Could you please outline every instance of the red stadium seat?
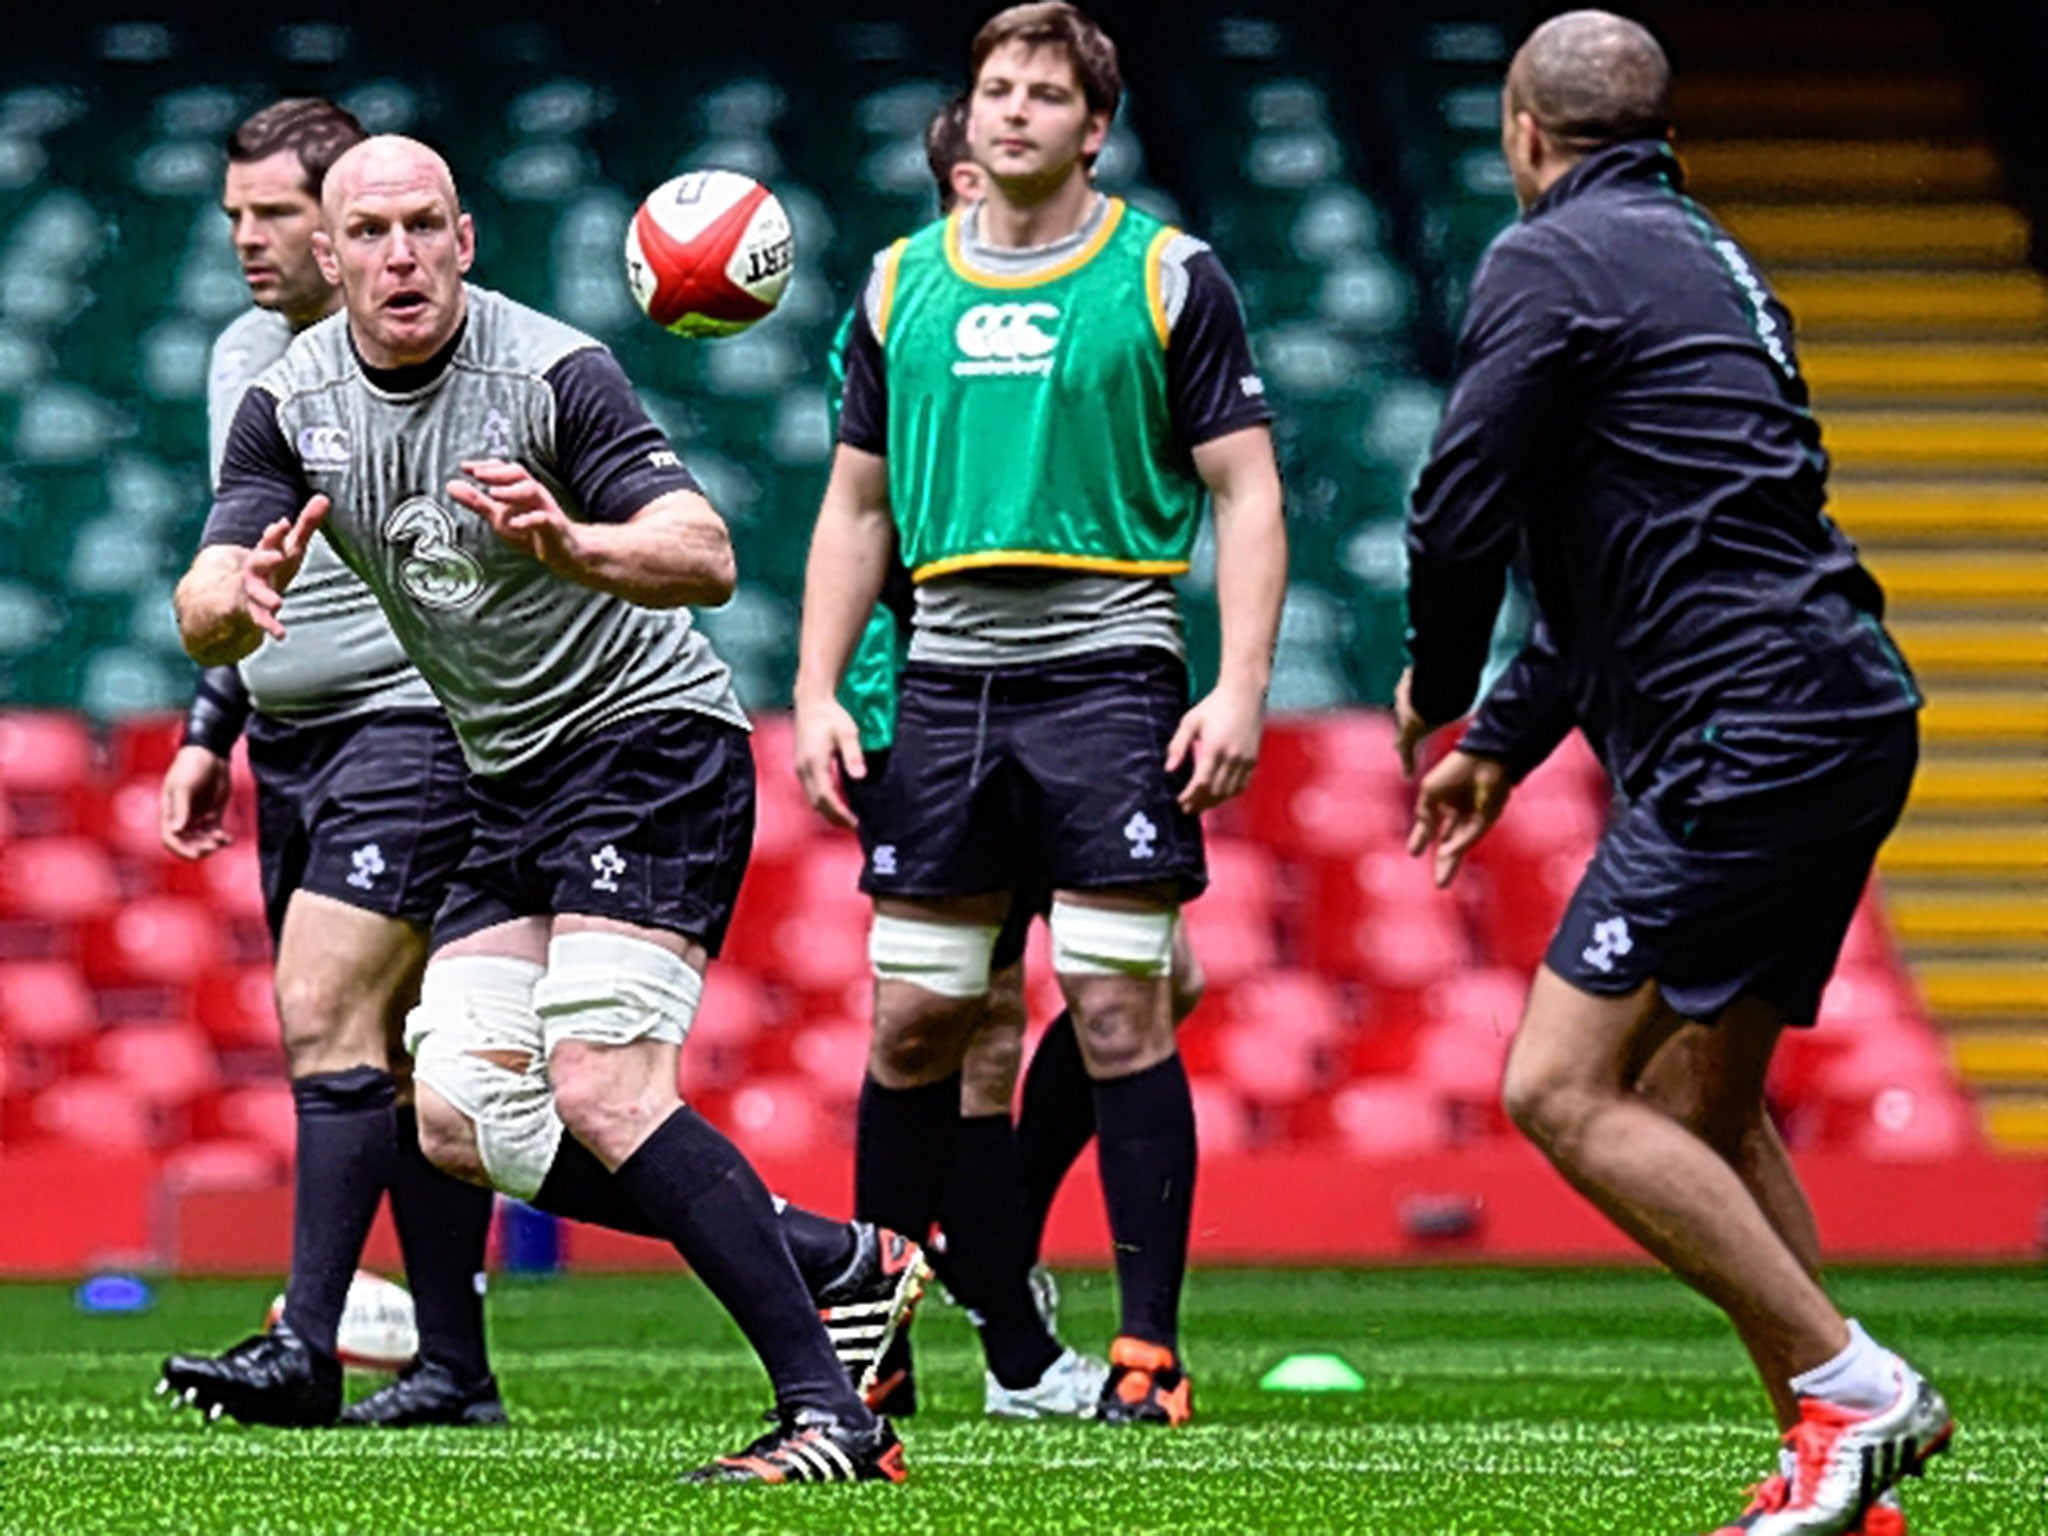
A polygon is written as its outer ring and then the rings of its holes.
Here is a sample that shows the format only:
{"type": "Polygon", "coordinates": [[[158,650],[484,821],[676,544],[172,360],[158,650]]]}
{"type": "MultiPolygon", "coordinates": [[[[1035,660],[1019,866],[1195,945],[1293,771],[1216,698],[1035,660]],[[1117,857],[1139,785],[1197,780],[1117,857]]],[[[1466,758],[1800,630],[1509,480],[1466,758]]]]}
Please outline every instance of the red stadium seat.
{"type": "Polygon", "coordinates": [[[1432,1027],[1456,1027],[1471,1030],[1491,1038],[1507,1039],[1517,1030],[1529,990],[1530,975],[1505,967],[1470,968],[1436,982],[1423,994],[1424,1020],[1432,1027]]]}
{"type": "Polygon", "coordinates": [[[1203,1155],[1220,1156],[1243,1152],[1251,1146],[1253,1137],[1251,1117],[1244,1103],[1230,1084],[1210,1077],[1198,1077],[1191,1080],[1190,1087],[1196,1122],[1198,1143],[1203,1155]]]}
{"type": "Polygon", "coordinates": [[[259,853],[252,839],[241,839],[199,861],[170,858],[158,868],[164,892],[194,898],[225,918],[261,923],[266,921],[259,853]]]}
{"type": "Polygon", "coordinates": [[[811,1086],[820,1104],[848,1108],[857,1100],[866,1071],[872,1032],[869,1023],[839,1019],[811,1024],[801,1029],[792,1040],[789,1053],[791,1064],[811,1086]]]}
{"type": "Polygon", "coordinates": [[[280,1030],[275,1011],[272,967],[267,963],[234,967],[222,966],[209,970],[197,983],[194,1013],[199,1023],[220,1050],[279,1049],[280,1030]]]}
{"type": "Polygon", "coordinates": [[[1399,1078],[1375,1078],[1355,1081],[1340,1089],[1331,1099],[1329,1120],[1344,1150],[1362,1157],[1381,1159],[1426,1155],[1443,1149],[1450,1143],[1450,1123],[1446,1104],[1438,1090],[1430,1084],[1399,1078]]]}
{"type": "Polygon", "coordinates": [[[123,1080],[91,1076],[73,1076],[54,1083],[37,1094],[29,1110],[33,1128],[41,1136],[106,1151],[149,1151],[161,1143],[161,1128],[151,1104],[123,1080]]]}
{"type": "Polygon", "coordinates": [[[125,716],[113,722],[108,733],[108,753],[110,770],[115,777],[124,780],[139,776],[158,783],[182,744],[185,717],[178,713],[165,712],[125,716]]]}
{"type": "Polygon", "coordinates": [[[55,836],[13,842],[0,851],[0,914],[63,923],[83,922],[112,912],[121,900],[121,890],[112,861],[100,844],[83,837],[55,836]]]}
{"type": "Polygon", "coordinates": [[[159,896],[134,902],[88,926],[83,936],[82,955],[87,974],[97,986],[167,984],[194,986],[221,960],[224,944],[219,918],[197,902],[173,896],[159,896]]]}
{"type": "Polygon", "coordinates": [[[1347,1008],[1335,988],[1311,970],[1273,969],[1240,982],[1231,992],[1221,1011],[1230,1023],[1265,1028],[1276,1034],[1302,1039],[1318,1047],[1337,1047],[1352,1028],[1347,1008]]]}
{"type": "Polygon", "coordinates": [[[95,773],[95,751],[90,731],[82,718],[61,712],[21,711],[0,713],[0,789],[13,794],[28,793],[51,794],[64,792],[89,781],[95,773]]]}
{"type": "Polygon", "coordinates": [[[1219,1075],[1248,1102],[1266,1108],[1281,1108],[1301,1103],[1322,1087],[1328,1072],[1323,1052],[1308,1038],[1256,1024],[1240,1023],[1216,1031],[1215,1048],[1219,1075]]]}
{"type": "Polygon", "coordinates": [[[776,1076],[757,1079],[733,1091],[728,1101],[723,1127],[750,1158],[805,1155],[818,1150],[831,1134],[831,1128],[808,1081],[799,1077],[776,1076]]]}
{"type": "Polygon", "coordinates": [[[1200,963],[1210,990],[1221,993],[1268,971],[1278,963],[1278,939],[1272,922],[1266,912],[1215,904],[1205,898],[1182,909],[1187,938],[1200,963]]]}
{"type": "Polygon", "coordinates": [[[1966,1095],[1949,1086],[1893,1087],[1880,1092],[1871,1101],[1851,1145],[1857,1154],[1874,1162],[1939,1161],[1966,1153],[1981,1143],[1974,1107],[1966,1095]]]}
{"type": "Polygon", "coordinates": [[[220,1070],[206,1034],[195,1025],[147,1024],[115,1028],[102,1033],[93,1052],[104,1075],[126,1082],[144,1101],[165,1108],[185,1106],[219,1088],[220,1070]]]}
{"type": "Polygon", "coordinates": [[[258,1143],[271,1149],[288,1162],[295,1156],[297,1131],[295,1107],[289,1083],[281,1077],[276,1080],[233,1089],[222,1095],[217,1108],[217,1119],[223,1131],[232,1137],[258,1143]]]}
{"type": "Polygon", "coordinates": [[[11,1044],[48,1052],[60,1052],[95,1033],[99,1024],[94,997],[82,974],[69,962],[41,960],[0,963],[0,1035],[11,1044]]]}

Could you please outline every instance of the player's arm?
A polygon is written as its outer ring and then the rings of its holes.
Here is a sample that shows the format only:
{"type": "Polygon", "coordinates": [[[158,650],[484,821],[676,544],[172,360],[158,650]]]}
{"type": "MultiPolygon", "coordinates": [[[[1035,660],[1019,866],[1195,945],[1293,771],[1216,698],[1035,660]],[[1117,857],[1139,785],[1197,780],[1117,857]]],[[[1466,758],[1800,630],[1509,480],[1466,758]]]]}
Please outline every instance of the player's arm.
{"type": "Polygon", "coordinates": [[[276,401],[265,389],[253,388],[244,396],[231,428],[217,492],[198,554],[176,587],[173,600],[182,641],[189,655],[205,666],[230,665],[254,651],[266,635],[282,639],[285,632],[278,615],[283,596],[327,510],[327,498],[312,494],[276,422],[276,401]]]}
{"type": "Polygon", "coordinates": [[[838,784],[838,771],[864,778],[866,769],[856,724],[837,698],[837,689],[857,643],[885,588],[895,551],[896,535],[889,493],[887,460],[881,455],[842,441],[837,448],[807,558],[794,697],[797,771],[809,802],[835,824],[852,827],[855,820],[838,784]]]}
{"type": "Polygon", "coordinates": [[[1217,685],[1183,717],[1167,753],[1168,771],[1192,762],[1179,802],[1190,812],[1204,811],[1242,792],[1256,762],[1264,725],[1265,699],[1286,586],[1287,560],[1283,493],[1275,459],[1264,387],[1253,363],[1238,293],[1217,257],[1200,242],[1182,238],[1170,244],[1160,261],[1159,285],[1169,330],[1165,357],[1169,413],[1212,500],[1216,539],[1217,596],[1223,630],[1217,685]]]}
{"type": "Polygon", "coordinates": [[[1414,492],[1407,528],[1410,671],[1400,715],[1403,758],[1426,733],[1466,712],[1477,690],[1523,519],[1540,502],[1575,329],[1572,317],[1582,309],[1558,263],[1511,235],[1491,251],[1475,282],[1460,345],[1460,369],[1430,456],[1414,492]]]}
{"type": "Polygon", "coordinates": [[[251,709],[247,692],[235,667],[209,667],[202,672],[186,720],[182,742],[164,776],[160,791],[160,837],[167,849],[183,859],[201,859],[233,842],[224,822],[231,791],[230,757],[251,709]]]}
{"type": "MultiPolygon", "coordinates": [[[[1493,686],[1457,748],[1425,775],[1419,787],[1407,848],[1418,857],[1435,845],[1433,872],[1437,885],[1446,887],[1455,876],[1464,856],[1503,814],[1514,785],[1553,751],[1577,722],[1560,658],[1540,618],[1524,646],[1493,686]]],[[[1408,699],[1411,677],[1403,675],[1396,710],[1406,719],[1414,714],[1408,699]]],[[[1412,756],[1404,759],[1404,770],[1413,772],[1412,756]]]]}
{"type": "Polygon", "coordinates": [[[487,520],[496,533],[559,576],[644,607],[715,606],[729,599],[736,583],[736,562],[728,527],[643,406],[610,351],[594,346],[572,352],[545,375],[556,409],[552,459],[528,466],[499,459],[466,460],[461,467],[467,478],[448,484],[450,498],[487,520]],[[579,510],[571,518],[557,494],[558,487],[579,510]]]}
{"type": "Polygon", "coordinates": [[[1242,792],[1256,763],[1263,729],[1266,696],[1287,583],[1287,550],[1282,491],[1269,427],[1260,424],[1211,440],[1193,449],[1195,467],[1211,496],[1216,534],[1216,590],[1222,633],[1219,671],[1215,688],[1183,718],[1167,758],[1169,772],[1191,753],[1194,770],[1180,798],[1184,807],[1197,814],[1242,792]]]}

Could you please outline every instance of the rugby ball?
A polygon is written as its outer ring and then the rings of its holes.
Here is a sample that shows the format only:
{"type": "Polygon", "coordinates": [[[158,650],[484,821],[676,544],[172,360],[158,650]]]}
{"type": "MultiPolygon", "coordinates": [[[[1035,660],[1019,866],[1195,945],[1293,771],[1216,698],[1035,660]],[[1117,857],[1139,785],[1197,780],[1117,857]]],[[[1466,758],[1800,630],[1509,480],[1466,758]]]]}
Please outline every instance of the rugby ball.
{"type": "Polygon", "coordinates": [[[629,226],[625,244],[626,273],[637,304],[658,324],[681,336],[718,337],[743,331],[773,311],[787,285],[795,264],[792,227],[784,207],[765,186],[735,171],[693,171],[668,180],[645,197],[629,226]]]}
{"type": "MultiPolygon", "coordinates": [[[[352,1279],[337,1330],[337,1355],[341,1364],[349,1369],[395,1373],[410,1366],[418,1354],[418,1330],[413,1298],[403,1286],[360,1268],[352,1279]]],[[[266,1329],[273,1328],[284,1312],[285,1297],[281,1294],[272,1301],[265,1323],[266,1329]]]]}

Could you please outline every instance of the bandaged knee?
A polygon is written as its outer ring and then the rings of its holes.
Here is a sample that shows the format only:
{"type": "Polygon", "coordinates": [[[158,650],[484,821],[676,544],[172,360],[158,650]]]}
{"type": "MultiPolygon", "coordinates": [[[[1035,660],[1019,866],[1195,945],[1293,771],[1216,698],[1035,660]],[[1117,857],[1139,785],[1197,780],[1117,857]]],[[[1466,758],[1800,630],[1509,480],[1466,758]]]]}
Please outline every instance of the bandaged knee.
{"type": "Polygon", "coordinates": [[[414,1060],[414,1076],[471,1121],[482,1166],[496,1188],[519,1199],[530,1199],[539,1189],[556,1156],[563,1130],[546,1075],[543,1031],[534,1007],[534,990],[543,968],[533,962],[498,956],[464,956],[429,962],[422,981],[420,1000],[407,1017],[405,1043],[414,1060]],[[505,1066],[481,1053],[501,1053],[525,1058],[523,1067],[505,1066]]]}
{"type": "Polygon", "coordinates": [[[1170,975],[1177,911],[1173,909],[1134,911],[1082,905],[1054,899],[1049,918],[1055,972],[1063,975],[1161,977],[1170,975]]]}
{"type": "Polygon", "coordinates": [[[984,996],[989,989],[991,958],[999,931],[997,926],[941,922],[876,913],[869,937],[870,962],[877,980],[907,983],[944,997],[962,999],[984,996]]]}
{"type": "Polygon", "coordinates": [[[564,1040],[616,1048],[647,1039],[680,1046],[689,1033],[702,997],[703,977],[679,957],[653,942],[615,933],[578,932],[558,935],[550,942],[548,967],[533,989],[533,1002],[542,1027],[545,1051],[551,1053],[564,1040]]]}

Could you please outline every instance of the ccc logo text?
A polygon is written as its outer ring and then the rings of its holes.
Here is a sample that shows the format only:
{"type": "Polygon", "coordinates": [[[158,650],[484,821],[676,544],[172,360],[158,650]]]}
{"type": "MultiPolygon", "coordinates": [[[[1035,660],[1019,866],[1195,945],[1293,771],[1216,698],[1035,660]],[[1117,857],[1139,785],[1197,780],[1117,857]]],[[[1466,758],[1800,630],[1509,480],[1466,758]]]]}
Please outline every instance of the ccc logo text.
{"type": "Polygon", "coordinates": [[[985,375],[1050,375],[1059,338],[1040,327],[1059,319],[1059,309],[1048,302],[981,304],[967,310],[956,326],[956,344],[961,357],[953,365],[954,375],[962,377],[985,375]]]}

